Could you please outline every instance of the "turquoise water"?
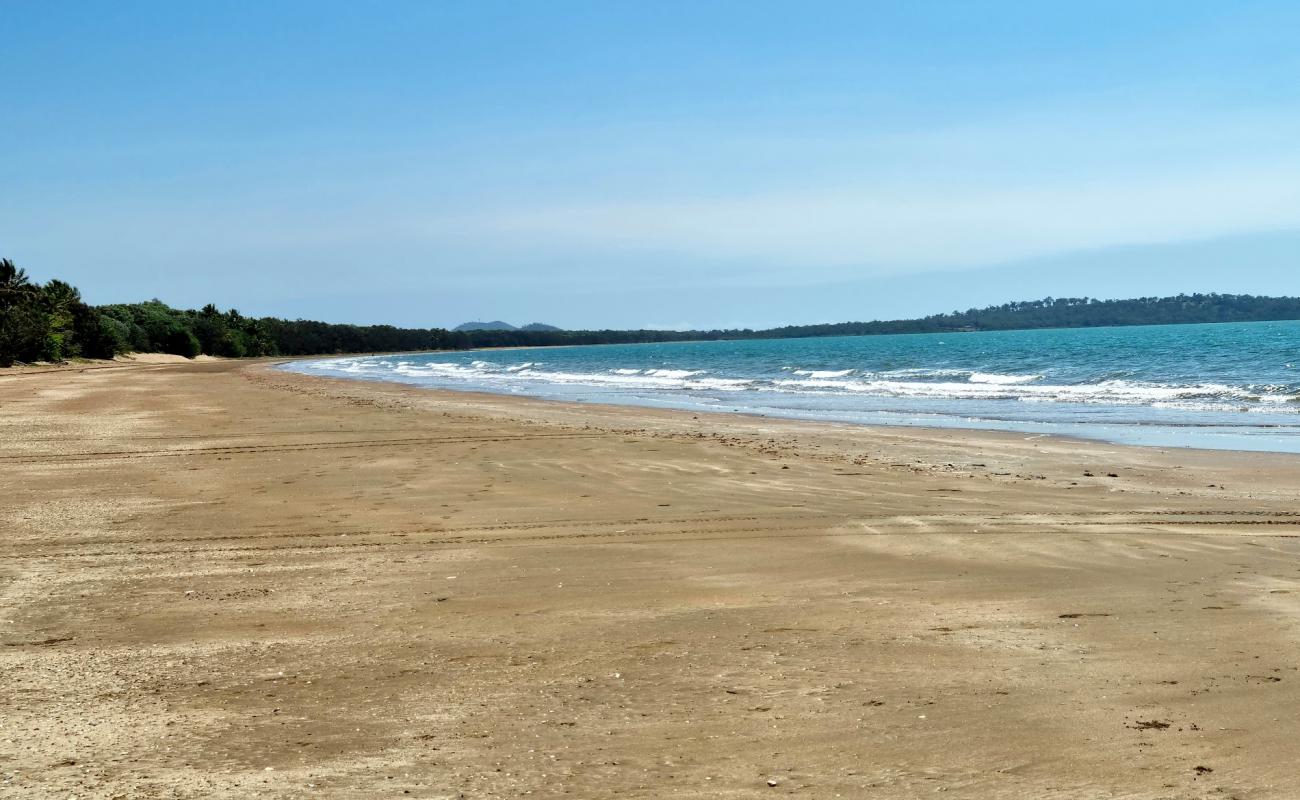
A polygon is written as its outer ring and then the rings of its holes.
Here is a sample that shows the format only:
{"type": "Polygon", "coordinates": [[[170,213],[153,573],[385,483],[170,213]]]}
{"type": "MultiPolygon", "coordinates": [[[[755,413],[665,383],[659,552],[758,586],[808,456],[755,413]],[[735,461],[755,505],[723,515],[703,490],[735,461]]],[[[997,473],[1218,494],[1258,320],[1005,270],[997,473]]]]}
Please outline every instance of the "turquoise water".
{"type": "Polygon", "coordinates": [[[741,413],[855,423],[991,429],[1066,435],[1144,445],[1300,452],[1300,322],[1220,324],[570,347],[321,359],[287,364],[284,369],[305,373],[564,400],[741,413]]]}

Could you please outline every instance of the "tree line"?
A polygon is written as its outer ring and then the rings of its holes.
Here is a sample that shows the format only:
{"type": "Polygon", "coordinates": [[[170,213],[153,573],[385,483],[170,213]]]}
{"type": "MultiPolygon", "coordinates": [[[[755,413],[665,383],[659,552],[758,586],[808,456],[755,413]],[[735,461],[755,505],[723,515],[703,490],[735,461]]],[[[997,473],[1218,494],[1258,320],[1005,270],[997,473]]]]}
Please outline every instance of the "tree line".
{"type": "Polygon", "coordinates": [[[765,338],[788,338],[803,337],[1039,329],[1296,320],[1300,318],[1300,298],[1207,293],[1197,294],[1112,300],[1085,298],[1049,298],[939,314],[913,319],[781,327],[759,332],[765,338]]]}
{"type": "Polygon", "coordinates": [[[1081,298],[1050,298],[933,315],[916,319],[793,326],[762,330],[740,329],[697,331],[635,330],[556,331],[411,329],[384,325],[363,326],[243,315],[233,309],[223,311],[210,304],[199,310],[177,310],[157,300],[131,304],[87,305],[76,288],[58,279],[39,285],[9,259],[0,259],[0,366],[36,362],[58,362],[73,358],[109,358],[127,352],[169,353],[192,358],[202,354],[227,357],[286,356],[530,346],[546,346],[809,337],[1255,321],[1300,319],[1300,298],[1241,295],[1199,294],[1117,300],[1081,298]]]}

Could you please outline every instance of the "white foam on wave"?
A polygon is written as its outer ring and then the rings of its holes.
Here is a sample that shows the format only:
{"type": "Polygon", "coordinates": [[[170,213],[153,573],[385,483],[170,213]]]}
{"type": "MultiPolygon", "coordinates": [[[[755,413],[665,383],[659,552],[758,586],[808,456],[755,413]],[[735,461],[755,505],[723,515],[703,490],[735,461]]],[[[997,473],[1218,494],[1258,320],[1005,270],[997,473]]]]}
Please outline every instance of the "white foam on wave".
{"type": "Polygon", "coordinates": [[[422,365],[418,364],[398,365],[393,371],[397,374],[410,377],[429,376],[438,376],[471,375],[480,371],[459,364],[446,362],[430,362],[422,365]]]}
{"type": "Polygon", "coordinates": [[[636,370],[630,374],[623,373],[615,374],[611,373],[527,372],[517,377],[548,383],[616,388],[662,390],[693,390],[710,389],[728,391],[741,391],[753,385],[755,381],[751,379],[706,377],[696,377],[702,374],[698,371],[676,370],[650,370],[642,372],[636,370]]]}
{"type": "Polygon", "coordinates": [[[742,391],[754,385],[755,381],[748,379],[703,378],[694,380],[689,382],[688,388],[713,389],[717,389],[727,391],[742,391]]]}
{"type": "Polygon", "coordinates": [[[1040,379],[1043,376],[1037,375],[1017,375],[990,373],[973,372],[967,380],[972,383],[977,383],[1001,385],[1011,385],[1027,383],[1040,379]]]}
{"type": "Polygon", "coordinates": [[[517,392],[520,386],[551,384],[634,391],[672,392],[677,391],[774,392],[953,400],[1014,401],[1029,403],[1065,403],[1138,406],[1201,411],[1244,411],[1295,414],[1300,411],[1300,393],[1294,385],[1235,386],[1221,383],[1171,385],[1113,379],[1084,384],[1043,384],[1041,375],[1023,375],[939,369],[912,369],[853,375],[854,370],[782,370],[799,378],[722,377],[699,370],[659,368],[617,368],[593,372],[545,370],[534,361],[508,365],[487,361],[392,361],[380,358],[346,358],[300,363],[298,369],[368,378],[387,377],[432,385],[461,384],[471,388],[493,388],[517,392]],[[932,380],[942,374],[947,380],[932,380]]]}
{"type": "Polygon", "coordinates": [[[793,374],[797,375],[806,376],[815,379],[841,378],[852,374],[857,370],[851,369],[846,369],[842,370],[793,370],[793,374]]]}
{"type": "Polygon", "coordinates": [[[385,360],[361,359],[338,359],[318,362],[306,362],[304,366],[327,372],[335,372],[358,375],[380,373],[394,366],[392,362],[385,360]]]}
{"type": "Polygon", "coordinates": [[[1116,380],[1074,385],[1029,384],[1025,381],[1011,382],[940,382],[879,380],[835,381],[810,379],[775,381],[773,385],[782,390],[848,392],[891,397],[949,400],[1011,400],[1025,402],[1069,403],[1147,406],[1193,410],[1230,410],[1247,404],[1254,410],[1278,409],[1290,411],[1292,406],[1300,402],[1300,397],[1292,393],[1262,394],[1251,389],[1223,384],[1163,385],[1116,380]]]}
{"type": "Polygon", "coordinates": [[[497,386],[503,388],[525,384],[587,385],[596,388],[642,389],[663,391],[694,390],[741,391],[752,386],[756,380],[741,378],[705,377],[705,371],[664,369],[619,369],[593,373],[542,370],[535,361],[506,366],[492,362],[477,360],[469,362],[399,362],[395,364],[358,363],[338,361],[320,362],[319,367],[330,371],[351,373],[361,377],[383,377],[384,373],[419,383],[443,384],[450,381],[471,386],[497,386]]]}
{"type": "Polygon", "coordinates": [[[783,379],[772,381],[771,385],[795,390],[804,389],[821,389],[847,391],[861,391],[868,383],[864,381],[847,381],[822,378],[807,378],[805,379],[783,379]]]}
{"type": "Polygon", "coordinates": [[[871,374],[877,378],[944,378],[967,377],[973,373],[969,370],[942,368],[903,368],[905,369],[887,370],[871,374]]]}

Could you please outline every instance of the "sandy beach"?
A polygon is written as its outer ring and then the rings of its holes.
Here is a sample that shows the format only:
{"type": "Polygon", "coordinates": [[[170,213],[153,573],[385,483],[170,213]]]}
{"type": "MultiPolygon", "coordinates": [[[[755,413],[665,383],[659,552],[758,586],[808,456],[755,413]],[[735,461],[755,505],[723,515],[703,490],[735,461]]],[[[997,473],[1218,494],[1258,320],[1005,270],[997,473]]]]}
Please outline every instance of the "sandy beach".
{"type": "Polygon", "coordinates": [[[1294,798],[1300,795],[1300,539],[1300,457],[1210,451],[1166,451],[1009,434],[858,427],[537,401],[304,377],[271,370],[269,362],[205,361],[0,372],[0,795],[7,798],[622,797],[1294,798]]]}

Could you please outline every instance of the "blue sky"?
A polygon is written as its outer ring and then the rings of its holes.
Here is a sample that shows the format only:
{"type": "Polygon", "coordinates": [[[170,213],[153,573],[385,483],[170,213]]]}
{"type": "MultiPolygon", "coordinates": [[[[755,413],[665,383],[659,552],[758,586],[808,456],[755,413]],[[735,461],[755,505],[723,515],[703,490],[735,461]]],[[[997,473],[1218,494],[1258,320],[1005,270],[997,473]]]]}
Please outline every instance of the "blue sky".
{"type": "Polygon", "coordinates": [[[1046,295],[1124,296],[1204,291],[1300,294],[1300,4],[1278,2],[568,3],[531,3],[0,3],[3,67],[0,71],[0,251],[40,278],[64,277],[95,303],[159,297],[181,307],[213,302],[249,313],[425,326],[489,318],[588,327],[754,326],[906,316],[1046,295]]]}

